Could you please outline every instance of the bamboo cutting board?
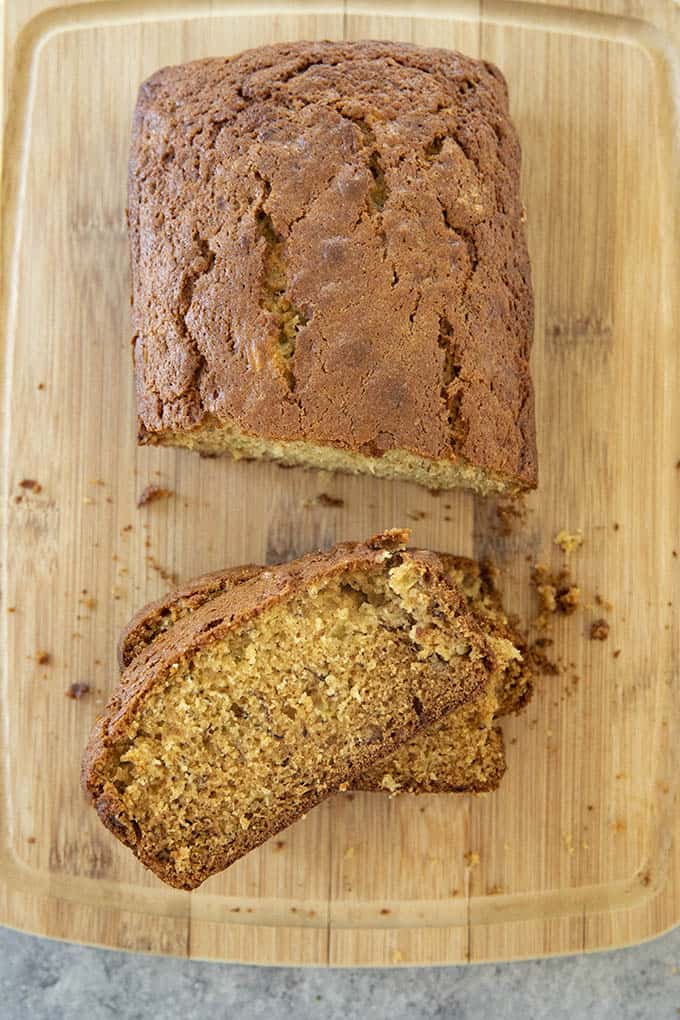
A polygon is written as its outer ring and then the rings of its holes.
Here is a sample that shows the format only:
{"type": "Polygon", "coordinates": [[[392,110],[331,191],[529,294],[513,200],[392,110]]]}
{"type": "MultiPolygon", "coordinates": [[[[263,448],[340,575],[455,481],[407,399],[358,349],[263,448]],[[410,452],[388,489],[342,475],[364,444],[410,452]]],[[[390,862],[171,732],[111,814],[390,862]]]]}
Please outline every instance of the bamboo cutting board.
{"type": "Polygon", "coordinates": [[[678,767],[678,579],[680,572],[680,430],[678,196],[678,8],[669,0],[593,0],[591,9],[504,0],[232,2],[129,0],[50,6],[49,0],[7,0],[4,13],[5,144],[4,149],[2,580],[2,815],[0,835],[0,922],[44,935],[185,956],[260,962],[350,965],[479,961],[618,946],[653,936],[680,920],[680,840],[674,838],[678,767]],[[130,355],[128,263],[124,219],[128,128],[138,83],[160,66],[279,40],[392,38],[449,47],[496,61],[506,73],[524,154],[523,183],[538,304],[534,355],[541,479],[523,527],[499,535],[493,509],[467,493],[432,496],[412,486],[198,458],[183,451],[136,449],[130,355]],[[337,797],[191,895],[164,888],[104,831],[78,789],[79,757],[89,731],[115,680],[116,635],[134,608],[167,589],[171,574],[182,579],[232,563],[283,559],[322,545],[408,523],[417,544],[497,559],[508,598],[526,617],[530,613],[527,557],[560,563],[554,532],[582,528],[586,541],[570,561],[588,607],[556,628],[553,654],[565,663],[561,676],[545,678],[527,713],[504,724],[510,769],[498,793],[485,797],[337,797]],[[609,641],[588,641],[596,592],[612,602],[609,641]],[[172,489],[171,498],[137,509],[138,494],[150,482],[172,489]],[[73,681],[91,685],[80,701],[63,696],[73,681]],[[334,508],[313,502],[322,491],[344,501],[334,508]]]}

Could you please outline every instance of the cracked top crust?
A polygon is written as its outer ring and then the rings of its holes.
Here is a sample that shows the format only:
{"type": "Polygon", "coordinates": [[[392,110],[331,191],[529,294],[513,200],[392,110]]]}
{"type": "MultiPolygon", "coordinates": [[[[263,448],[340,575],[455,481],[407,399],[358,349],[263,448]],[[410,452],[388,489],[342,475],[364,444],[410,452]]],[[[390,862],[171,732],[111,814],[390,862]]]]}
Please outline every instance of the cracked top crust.
{"type": "Polygon", "coordinates": [[[129,176],[129,220],[132,255],[134,340],[140,439],[152,441],[208,423],[233,423],[243,432],[270,440],[301,440],[375,456],[402,449],[433,460],[464,460],[524,488],[537,483],[533,396],[529,367],[533,306],[519,186],[520,149],[508,112],[506,83],[495,66],[451,52],[395,43],[290,43],[253,50],[230,59],[211,59],[161,70],[141,86],[135,114],[129,176]]]}

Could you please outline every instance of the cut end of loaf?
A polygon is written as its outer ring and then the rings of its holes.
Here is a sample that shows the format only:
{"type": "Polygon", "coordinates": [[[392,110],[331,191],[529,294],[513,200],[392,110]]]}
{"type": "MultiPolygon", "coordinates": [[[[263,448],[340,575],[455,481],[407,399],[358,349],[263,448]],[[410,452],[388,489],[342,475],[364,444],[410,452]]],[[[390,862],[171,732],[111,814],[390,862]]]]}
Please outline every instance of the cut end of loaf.
{"type": "Polygon", "coordinates": [[[410,481],[432,490],[470,489],[484,496],[494,495],[514,496],[535,485],[535,478],[520,479],[485,470],[452,453],[450,457],[439,459],[428,458],[405,449],[393,449],[379,455],[363,453],[345,448],[298,440],[269,439],[246,434],[235,425],[209,419],[192,429],[151,431],[140,428],[139,439],[142,444],[175,446],[195,451],[205,456],[227,455],[236,460],[267,460],[288,467],[298,467],[351,474],[366,474],[391,480],[410,481]]]}
{"type": "Polygon", "coordinates": [[[483,693],[490,683],[496,660],[461,599],[425,558],[386,547],[368,565],[321,571],[241,623],[224,623],[217,611],[228,609],[229,594],[214,600],[191,616],[194,633],[205,635],[207,627],[215,637],[177,651],[169,634],[155,642],[146,660],[130,667],[138,672],[92,739],[85,765],[85,783],[104,823],[168,884],[190,890],[287,825],[340,786],[351,781],[423,727],[483,693]]]}

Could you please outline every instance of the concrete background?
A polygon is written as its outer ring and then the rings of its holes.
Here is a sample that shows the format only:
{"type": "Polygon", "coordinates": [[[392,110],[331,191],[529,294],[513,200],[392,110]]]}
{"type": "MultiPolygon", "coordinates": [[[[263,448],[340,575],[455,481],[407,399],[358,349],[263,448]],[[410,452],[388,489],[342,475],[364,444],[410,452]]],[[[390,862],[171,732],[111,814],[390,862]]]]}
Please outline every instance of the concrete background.
{"type": "Polygon", "coordinates": [[[250,967],[135,955],[57,943],[0,928],[0,1017],[4,1020],[142,1020],[192,1020],[196,1018],[247,1020],[260,1017],[269,1020],[390,1020],[440,1018],[462,1020],[676,1020],[680,1014],[680,929],[641,946],[613,952],[518,963],[464,967],[343,970],[250,967]]]}

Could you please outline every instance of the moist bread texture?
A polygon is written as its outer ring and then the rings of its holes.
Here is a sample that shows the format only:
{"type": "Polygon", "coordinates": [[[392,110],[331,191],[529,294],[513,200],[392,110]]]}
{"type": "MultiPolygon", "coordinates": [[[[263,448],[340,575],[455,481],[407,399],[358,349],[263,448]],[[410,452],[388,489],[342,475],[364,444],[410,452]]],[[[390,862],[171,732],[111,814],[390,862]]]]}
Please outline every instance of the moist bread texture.
{"type": "Polygon", "coordinates": [[[326,43],[283,44],[160,70],[141,86],[134,119],[129,174],[129,222],[133,287],[134,351],[140,441],[306,466],[408,479],[432,488],[471,487],[482,493],[512,493],[536,486],[537,474],[533,395],[529,364],[533,324],[533,300],[519,189],[520,147],[508,113],[507,85],[496,66],[446,50],[380,42],[326,43]]]}
{"type": "Polygon", "coordinates": [[[214,598],[170,628],[133,661],[92,734],[83,762],[83,782],[103,823],[164,881],[179,888],[191,889],[279,831],[432,722],[492,688],[497,665],[492,647],[459,592],[449,582],[436,555],[404,550],[407,533],[395,531],[363,543],[349,543],[262,572],[214,598]]]}
{"type": "MultiPolygon", "coordinates": [[[[533,687],[532,669],[526,655],[526,642],[517,629],[510,626],[501,601],[493,568],[487,563],[480,564],[472,559],[439,553],[439,558],[448,578],[456,585],[493,647],[497,662],[496,682],[478,698],[448,715],[438,723],[420,732],[391,756],[375,765],[352,782],[352,788],[359,790],[381,790],[389,793],[486,792],[496,789],[506,769],[502,733],[492,722],[496,717],[520,710],[530,699],[533,687]]],[[[120,670],[124,670],[156,639],[207,602],[268,568],[249,565],[207,574],[186,583],[140,610],[125,628],[119,644],[120,670]]]]}

